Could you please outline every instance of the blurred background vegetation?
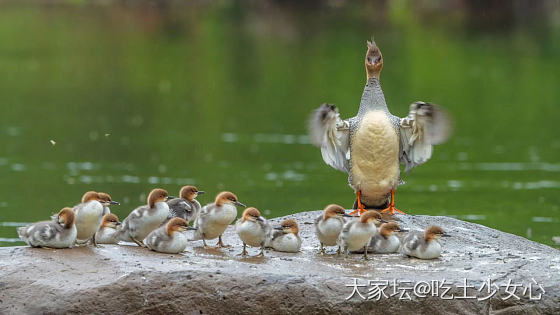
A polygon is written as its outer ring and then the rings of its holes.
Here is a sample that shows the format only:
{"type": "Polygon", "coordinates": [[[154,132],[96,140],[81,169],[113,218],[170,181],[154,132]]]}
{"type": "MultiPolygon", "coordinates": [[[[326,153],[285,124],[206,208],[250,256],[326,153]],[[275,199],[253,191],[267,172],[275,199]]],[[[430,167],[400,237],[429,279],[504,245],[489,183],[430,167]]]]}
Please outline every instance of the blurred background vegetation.
{"type": "Polygon", "coordinates": [[[63,207],[77,204],[85,190],[106,191],[123,204],[112,209],[122,218],[144,201],[149,190],[157,186],[176,194],[182,185],[193,184],[209,193],[199,199],[207,204],[220,189],[234,191],[243,203],[259,208],[269,217],[320,208],[331,202],[351,207],[355,198],[344,174],[324,165],[319,150],[308,143],[305,123],[310,112],[323,102],[338,104],[343,118],[355,116],[365,81],[363,62],[367,39],[374,35],[386,62],[380,79],[392,113],[405,117],[410,103],[417,100],[430,101],[448,108],[455,118],[455,133],[449,142],[436,148],[433,159],[403,177],[407,184],[397,190],[397,207],[409,213],[454,216],[552,245],[551,236],[560,234],[560,126],[560,1],[339,1],[196,1],[186,4],[176,1],[0,1],[0,246],[18,245],[15,226],[46,218],[63,207]]]}

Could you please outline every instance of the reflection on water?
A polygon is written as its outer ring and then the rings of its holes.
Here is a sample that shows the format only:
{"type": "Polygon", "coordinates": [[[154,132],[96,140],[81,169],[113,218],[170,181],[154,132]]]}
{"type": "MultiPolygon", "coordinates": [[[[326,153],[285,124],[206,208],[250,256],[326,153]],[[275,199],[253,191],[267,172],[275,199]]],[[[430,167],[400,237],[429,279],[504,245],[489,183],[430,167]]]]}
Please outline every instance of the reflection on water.
{"type": "Polygon", "coordinates": [[[214,193],[227,189],[235,192],[244,203],[255,206],[269,217],[324,207],[328,202],[351,206],[355,199],[344,174],[323,164],[319,150],[309,144],[305,124],[311,111],[324,101],[339,105],[342,118],[355,115],[364,83],[363,58],[366,40],[374,34],[386,60],[381,79],[391,111],[403,117],[414,100],[432,101],[449,109],[455,119],[455,134],[449,142],[436,148],[433,159],[404,177],[406,184],[397,189],[397,207],[411,214],[447,215],[497,228],[548,244],[559,231],[560,146],[558,125],[560,90],[560,79],[552,70],[558,67],[560,51],[560,25],[552,18],[560,12],[557,6],[538,1],[531,11],[512,5],[491,16],[484,8],[439,3],[428,9],[399,2],[379,2],[371,5],[342,1],[337,9],[317,3],[318,8],[276,5],[242,8],[239,3],[226,1],[178,10],[173,5],[149,6],[52,4],[20,6],[17,2],[0,4],[0,207],[0,245],[18,245],[16,227],[25,223],[45,219],[63,207],[78,203],[84,190],[107,191],[122,205],[112,210],[122,218],[145,200],[148,191],[158,185],[177,195],[180,186],[191,183],[210,193],[200,197],[202,203],[212,202],[214,193]]]}

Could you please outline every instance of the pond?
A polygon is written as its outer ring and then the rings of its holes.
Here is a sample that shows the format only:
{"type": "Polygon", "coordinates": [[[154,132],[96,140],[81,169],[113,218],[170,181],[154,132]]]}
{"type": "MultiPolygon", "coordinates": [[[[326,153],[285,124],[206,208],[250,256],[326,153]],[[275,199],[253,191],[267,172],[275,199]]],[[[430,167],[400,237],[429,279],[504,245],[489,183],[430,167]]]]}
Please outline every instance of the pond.
{"type": "Polygon", "coordinates": [[[217,5],[193,5],[178,8],[176,4],[87,4],[76,0],[46,5],[9,2],[0,5],[0,246],[23,245],[17,240],[16,226],[46,218],[63,207],[76,204],[86,190],[106,191],[122,204],[112,209],[122,219],[135,207],[144,203],[150,188],[161,187],[176,195],[182,185],[193,184],[208,193],[199,198],[202,204],[212,202],[217,191],[233,190],[242,202],[260,209],[267,218],[321,208],[332,202],[351,207],[355,198],[344,174],[323,164],[319,150],[308,143],[305,124],[310,112],[324,102],[337,104],[343,118],[355,116],[365,81],[363,62],[367,39],[374,35],[386,62],[380,78],[390,110],[397,115],[406,116],[410,103],[417,100],[431,101],[448,109],[454,118],[455,133],[448,142],[435,148],[433,159],[403,176],[406,183],[397,190],[397,207],[407,213],[453,216],[552,245],[552,236],[560,234],[560,126],[560,77],[557,70],[560,63],[560,24],[547,13],[529,23],[515,16],[497,24],[475,18],[479,13],[461,9],[421,9],[398,2],[364,6],[343,2],[336,8],[324,5],[280,6],[274,1],[248,8],[227,0],[217,5]]]}

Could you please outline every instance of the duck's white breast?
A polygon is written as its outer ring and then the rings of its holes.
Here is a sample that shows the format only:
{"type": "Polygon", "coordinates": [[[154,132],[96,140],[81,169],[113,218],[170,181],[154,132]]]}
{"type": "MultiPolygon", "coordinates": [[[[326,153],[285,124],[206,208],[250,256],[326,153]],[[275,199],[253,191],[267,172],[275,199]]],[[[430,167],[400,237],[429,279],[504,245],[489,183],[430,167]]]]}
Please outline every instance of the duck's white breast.
{"type": "Polygon", "coordinates": [[[66,229],[59,233],[56,233],[55,238],[45,244],[46,246],[56,248],[64,248],[69,247],[73,245],[77,235],[77,230],[75,225],[74,225],[68,230],[66,229]]]}
{"type": "Polygon", "coordinates": [[[400,242],[397,236],[393,235],[390,235],[387,239],[381,238],[377,239],[376,244],[372,244],[374,245],[374,251],[378,253],[393,253],[397,251],[400,245],[400,242]]]}
{"type": "Polygon", "coordinates": [[[162,222],[166,219],[169,214],[169,208],[166,202],[157,202],[155,205],[155,212],[146,211],[138,220],[140,221],[136,230],[133,236],[137,239],[141,241],[151,232],[160,226],[162,222]]]}
{"type": "Polygon", "coordinates": [[[179,232],[174,232],[173,235],[172,239],[168,242],[162,242],[162,244],[164,248],[162,250],[167,253],[178,253],[184,251],[187,245],[187,238],[183,233],[179,232]]]}
{"type": "Polygon", "coordinates": [[[220,209],[216,209],[214,214],[212,216],[212,221],[213,221],[219,224],[223,224],[227,225],[231,224],[236,217],[237,215],[237,210],[236,206],[229,204],[225,204],[220,207],[220,209]]]}
{"type": "Polygon", "coordinates": [[[116,237],[117,231],[116,229],[108,227],[104,227],[99,229],[95,236],[96,238],[96,242],[100,244],[114,244],[118,243],[118,241],[116,237]]]}
{"type": "Polygon", "coordinates": [[[265,235],[263,230],[258,223],[252,222],[247,220],[236,225],[236,231],[239,236],[243,242],[251,246],[255,246],[256,247],[261,245],[265,238],[265,235]]]}
{"type": "Polygon", "coordinates": [[[362,119],[352,139],[352,149],[351,153],[352,165],[352,186],[357,190],[361,190],[363,201],[367,203],[378,204],[385,200],[387,195],[393,188],[397,186],[399,178],[399,161],[398,157],[399,149],[399,143],[398,136],[386,111],[376,110],[367,113],[362,119]]]}
{"type": "Polygon", "coordinates": [[[424,248],[419,246],[416,251],[415,256],[419,258],[426,259],[433,259],[439,257],[441,253],[441,246],[439,242],[435,240],[433,240],[429,242],[429,244],[424,248]]]}
{"type": "Polygon", "coordinates": [[[332,246],[336,245],[338,237],[343,227],[343,221],[335,218],[331,218],[321,221],[317,226],[318,232],[317,234],[319,239],[323,244],[328,246],[332,246]]]}
{"type": "Polygon", "coordinates": [[[272,246],[276,251],[287,252],[298,252],[300,249],[301,245],[300,240],[295,234],[291,233],[288,233],[278,237],[272,242],[272,246]]]}
{"type": "Polygon", "coordinates": [[[352,251],[356,251],[361,249],[368,244],[371,238],[375,234],[376,230],[375,225],[371,224],[366,225],[359,223],[352,226],[345,241],[347,246],[348,246],[348,250],[352,251]]]}
{"type": "Polygon", "coordinates": [[[96,201],[90,201],[83,207],[79,209],[76,215],[76,225],[78,233],[77,238],[81,240],[87,239],[91,237],[96,232],[100,225],[102,220],[103,212],[103,205],[96,201]]]}

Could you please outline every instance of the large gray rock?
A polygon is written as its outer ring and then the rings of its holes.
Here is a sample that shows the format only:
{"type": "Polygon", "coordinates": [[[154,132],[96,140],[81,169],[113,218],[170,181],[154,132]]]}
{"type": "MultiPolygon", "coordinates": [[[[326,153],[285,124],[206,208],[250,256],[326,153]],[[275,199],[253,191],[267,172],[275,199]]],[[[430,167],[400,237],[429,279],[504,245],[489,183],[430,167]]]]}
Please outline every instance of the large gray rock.
{"type": "MultiPolygon", "coordinates": [[[[240,258],[241,243],[230,226],[223,240],[233,248],[203,250],[199,241],[193,242],[186,253],[179,255],[158,254],[135,246],[105,246],[99,249],[81,248],[58,250],[17,247],[0,248],[0,314],[34,313],[170,313],[279,313],[380,314],[447,313],[452,314],[501,313],[560,314],[560,251],[526,239],[479,225],[445,217],[417,216],[401,216],[401,226],[414,230],[437,224],[454,237],[442,239],[444,251],[440,259],[427,261],[408,258],[398,254],[374,255],[365,263],[358,254],[346,259],[332,255],[319,256],[312,223],[319,211],[291,215],[300,223],[303,246],[301,253],[291,254],[268,251],[265,258],[240,258]],[[514,291],[519,298],[508,297],[504,291],[509,280],[513,284],[522,284],[514,291]],[[375,282],[383,286],[387,283],[386,295],[377,300],[375,294],[375,282]],[[357,288],[366,300],[357,295],[346,301],[353,290],[353,282],[365,287],[357,288]],[[490,292],[500,288],[491,298],[480,300],[491,294],[484,285],[489,279],[492,283],[490,292]],[[466,294],[475,298],[463,298],[465,278],[469,287],[466,294]],[[399,300],[400,292],[407,292],[406,299],[399,300]],[[405,287],[416,287],[416,293],[405,287]],[[419,293],[431,291],[424,297],[419,293]],[[372,299],[367,301],[369,289],[372,299]],[[438,294],[433,291],[441,286],[438,294]]],[[[251,249],[250,254],[257,254],[259,249],[251,249]]],[[[276,223],[283,218],[270,220],[276,223]]]]}

